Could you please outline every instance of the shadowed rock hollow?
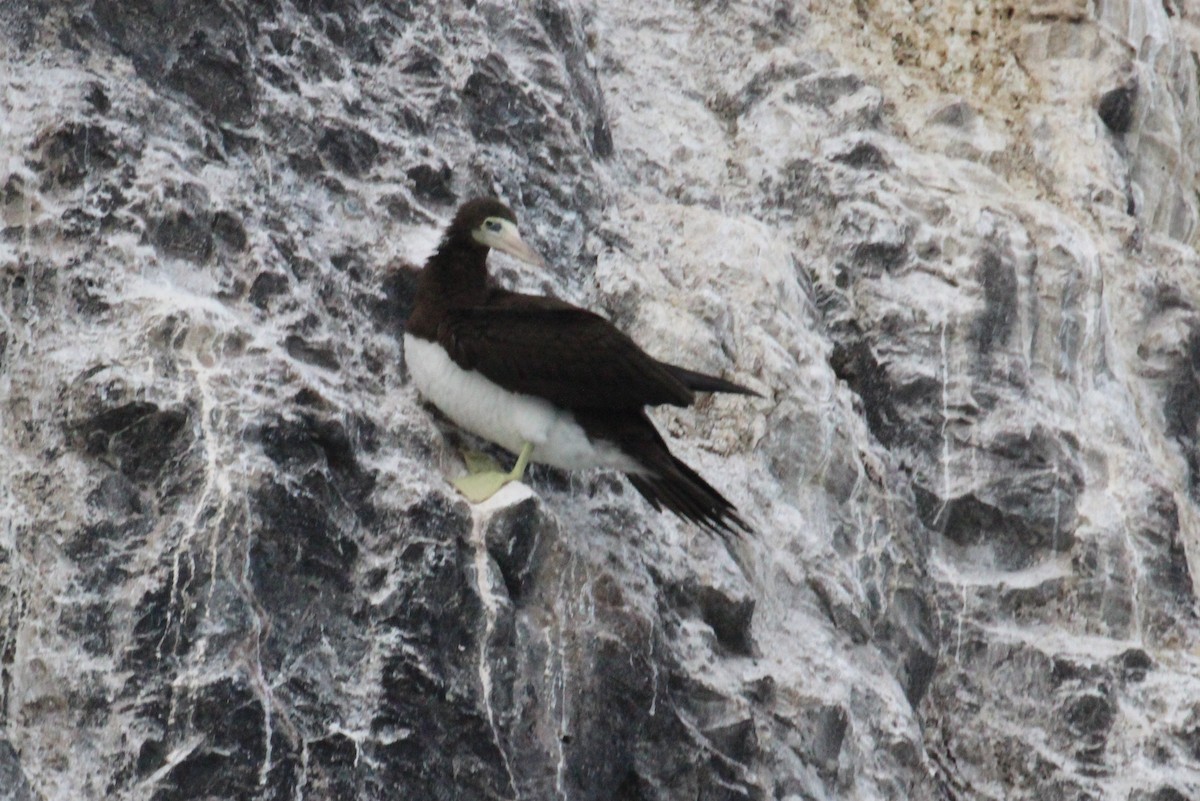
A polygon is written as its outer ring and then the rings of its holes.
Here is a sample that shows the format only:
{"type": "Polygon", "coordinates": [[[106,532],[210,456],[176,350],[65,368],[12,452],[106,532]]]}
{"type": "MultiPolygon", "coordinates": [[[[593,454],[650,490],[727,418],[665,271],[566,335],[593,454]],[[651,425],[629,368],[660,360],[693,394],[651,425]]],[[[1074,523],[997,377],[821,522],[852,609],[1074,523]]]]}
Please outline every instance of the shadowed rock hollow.
{"type": "Polygon", "coordinates": [[[844,8],[794,2],[411,2],[28,0],[0,8],[0,801],[246,799],[1170,799],[1200,796],[1200,666],[1192,566],[1200,547],[1200,261],[1197,257],[1197,16],[1195,2],[859,3],[844,8]],[[552,267],[543,272],[494,256],[493,273],[510,287],[557,294],[606,314],[659,357],[746,383],[765,398],[716,397],[655,415],[676,450],[736,503],[758,530],[731,555],[709,536],[651,510],[618,476],[533,469],[529,481],[472,510],[449,488],[461,439],[407,385],[399,340],[419,265],[459,200],[487,192],[507,199],[552,267]]]}

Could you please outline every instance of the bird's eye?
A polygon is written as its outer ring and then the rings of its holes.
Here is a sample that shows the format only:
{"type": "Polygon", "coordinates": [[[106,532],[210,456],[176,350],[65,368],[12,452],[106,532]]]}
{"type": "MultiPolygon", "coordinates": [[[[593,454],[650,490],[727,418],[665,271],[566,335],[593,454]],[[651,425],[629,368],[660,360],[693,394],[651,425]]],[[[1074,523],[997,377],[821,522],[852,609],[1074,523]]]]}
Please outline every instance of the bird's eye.
{"type": "Polygon", "coordinates": [[[501,231],[502,227],[501,223],[496,220],[488,220],[485,224],[488,229],[493,232],[498,233],[501,231]]]}

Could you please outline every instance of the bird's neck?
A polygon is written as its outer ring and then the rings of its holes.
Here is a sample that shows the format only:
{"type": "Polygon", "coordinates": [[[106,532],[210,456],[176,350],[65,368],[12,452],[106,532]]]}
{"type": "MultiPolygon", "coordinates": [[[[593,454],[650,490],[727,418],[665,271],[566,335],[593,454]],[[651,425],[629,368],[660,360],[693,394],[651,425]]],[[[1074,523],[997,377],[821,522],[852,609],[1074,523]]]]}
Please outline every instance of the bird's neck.
{"type": "Polygon", "coordinates": [[[469,240],[447,239],[442,241],[437,250],[428,260],[422,272],[416,300],[419,305],[423,303],[438,306],[444,309],[479,305],[484,301],[487,291],[487,270],[486,263],[488,248],[469,240]]]}

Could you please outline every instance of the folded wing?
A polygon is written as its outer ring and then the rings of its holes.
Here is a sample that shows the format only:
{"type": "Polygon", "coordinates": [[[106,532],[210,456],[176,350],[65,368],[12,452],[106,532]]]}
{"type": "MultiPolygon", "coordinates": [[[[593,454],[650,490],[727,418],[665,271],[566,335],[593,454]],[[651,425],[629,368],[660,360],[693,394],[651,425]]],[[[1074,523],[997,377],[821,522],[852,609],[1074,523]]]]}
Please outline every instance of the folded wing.
{"type": "Polygon", "coordinates": [[[656,361],[604,318],[560,301],[524,296],[509,296],[504,304],[449,311],[438,330],[438,341],[459,367],[475,370],[510,391],[540,396],[559,406],[571,409],[639,409],[647,405],[671,404],[685,407],[693,401],[693,391],[670,366],[656,361]]]}

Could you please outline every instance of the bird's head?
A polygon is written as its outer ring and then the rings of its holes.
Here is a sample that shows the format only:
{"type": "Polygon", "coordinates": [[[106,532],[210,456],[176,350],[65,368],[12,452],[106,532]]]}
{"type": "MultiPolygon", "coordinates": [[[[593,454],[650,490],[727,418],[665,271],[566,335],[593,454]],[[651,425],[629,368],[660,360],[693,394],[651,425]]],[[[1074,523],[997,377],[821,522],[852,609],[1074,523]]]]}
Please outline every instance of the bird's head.
{"type": "Polygon", "coordinates": [[[491,198],[477,198],[465,202],[458,210],[447,232],[447,239],[464,237],[475,244],[487,248],[494,248],[535,266],[544,266],[544,259],[522,240],[518,229],[516,216],[510,208],[498,200],[491,198]]]}

